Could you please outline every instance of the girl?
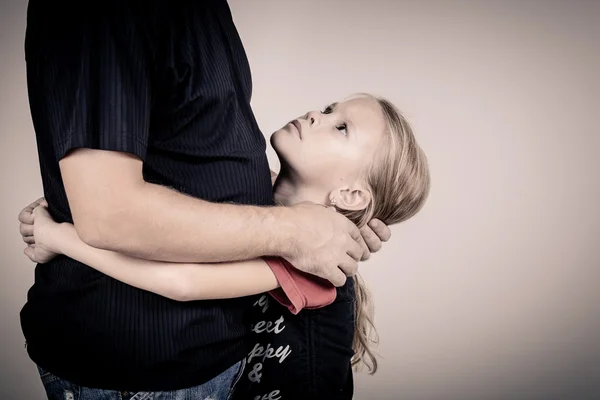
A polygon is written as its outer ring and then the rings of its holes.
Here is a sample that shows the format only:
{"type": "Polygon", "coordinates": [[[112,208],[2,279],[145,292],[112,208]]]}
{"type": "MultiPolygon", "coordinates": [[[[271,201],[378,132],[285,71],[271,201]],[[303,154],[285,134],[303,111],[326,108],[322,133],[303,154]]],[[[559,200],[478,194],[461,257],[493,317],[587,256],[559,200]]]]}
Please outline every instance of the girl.
{"type": "MultiPolygon", "coordinates": [[[[318,278],[300,273],[284,260],[267,257],[241,262],[214,264],[191,264],[148,261],[90,247],[79,239],[73,225],[54,223],[43,204],[35,209],[34,240],[25,251],[31,253],[33,246],[40,246],[51,255],[63,254],[124,283],[179,301],[189,301],[230,298],[258,295],[250,321],[256,343],[248,355],[246,369],[234,393],[241,399],[351,399],[353,394],[352,366],[366,365],[373,374],[378,367],[372,347],[375,342],[371,307],[364,284],[357,278],[349,279],[344,286],[337,288],[318,278]]],[[[281,161],[281,169],[274,185],[274,198],[279,205],[284,206],[306,201],[321,204],[343,214],[360,227],[373,218],[379,219],[388,225],[401,222],[415,215],[423,206],[429,193],[430,179],[426,157],[418,145],[406,120],[389,101],[366,94],[361,94],[293,120],[271,136],[271,143],[281,161]]]]}

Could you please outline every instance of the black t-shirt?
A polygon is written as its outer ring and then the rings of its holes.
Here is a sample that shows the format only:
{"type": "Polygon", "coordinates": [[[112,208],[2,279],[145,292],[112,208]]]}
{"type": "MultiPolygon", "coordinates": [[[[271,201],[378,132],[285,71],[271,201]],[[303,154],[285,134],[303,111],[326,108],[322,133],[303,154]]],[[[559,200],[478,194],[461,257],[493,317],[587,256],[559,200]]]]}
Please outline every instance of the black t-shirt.
{"type": "Polygon", "coordinates": [[[252,333],[254,337],[253,346],[248,355],[245,371],[236,388],[234,398],[241,400],[344,400],[351,399],[353,395],[353,378],[351,366],[353,351],[355,296],[353,279],[348,279],[346,284],[337,290],[336,300],[330,305],[317,309],[303,309],[296,316],[265,293],[254,304],[252,333]]]}
{"type": "MultiPolygon", "coordinates": [[[[37,141],[43,188],[52,216],[59,222],[72,220],[58,163],[70,150],[83,147],[132,153],[143,160],[144,179],[208,201],[272,206],[272,190],[265,143],[250,106],[252,84],[249,64],[226,1],[109,0],[73,1],[30,0],[28,11],[25,51],[30,105],[37,141]]],[[[212,301],[178,302],[126,285],[62,255],[47,264],[36,266],[35,280],[20,317],[31,360],[60,377],[85,386],[126,390],[169,390],[201,384],[242,359],[253,346],[247,318],[255,298],[212,301]]]]}

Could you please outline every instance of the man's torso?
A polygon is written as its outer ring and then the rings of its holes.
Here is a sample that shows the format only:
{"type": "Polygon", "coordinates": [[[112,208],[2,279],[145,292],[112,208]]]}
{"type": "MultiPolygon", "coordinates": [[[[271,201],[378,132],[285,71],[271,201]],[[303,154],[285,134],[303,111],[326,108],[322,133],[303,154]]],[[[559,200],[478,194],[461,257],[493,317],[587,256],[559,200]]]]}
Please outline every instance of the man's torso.
{"type": "MultiPolygon", "coordinates": [[[[200,384],[237,362],[247,353],[249,331],[246,317],[253,300],[248,298],[227,300],[179,303],[121,283],[69,258],[61,256],[44,265],[36,266],[35,282],[28,294],[28,301],[21,313],[22,326],[31,358],[43,367],[64,378],[86,386],[133,390],[167,390],[200,384]]],[[[225,1],[193,2],[159,2],[132,2],[131,10],[141,28],[147,30],[149,51],[157,62],[152,67],[152,109],[143,175],[146,181],[170,187],[189,195],[211,201],[261,205],[272,205],[272,191],[264,138],[257,125],[250,107],[251,80],[248,62],[225,1]],[[142,16],[145,9],[150,16],[142,16]]],[[[72,221],[58,166],[42,123],[37,123],[36,130],[44,191],[54,218],[59,221],[72,221]]],[[[35,24],[28,22],[26,53],[35,54],[35,36],[44,34],[35,24]]],[[[32,113],[34,124],[46,116],[32,113]]],[[[41,5],[30,2],[31,14],[41,5]]]]}

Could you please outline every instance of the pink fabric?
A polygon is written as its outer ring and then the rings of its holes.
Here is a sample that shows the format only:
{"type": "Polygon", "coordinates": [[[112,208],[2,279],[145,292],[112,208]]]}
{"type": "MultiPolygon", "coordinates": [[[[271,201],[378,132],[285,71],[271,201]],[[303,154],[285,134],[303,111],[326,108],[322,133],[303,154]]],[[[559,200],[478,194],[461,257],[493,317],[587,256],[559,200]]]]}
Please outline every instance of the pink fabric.
{"type": "Polygon", "coordinates": [[[284,259],[272,257],[263,257],[275,275],[281,287],[271,291],[269,293],[274,299],[287,308],[294,314],[298,314],[303,308],[308,309],[320,308],[330,304],[335,300],[337,293],[335,286],[328,281],[319,277],[300,271],[284,259]]]}

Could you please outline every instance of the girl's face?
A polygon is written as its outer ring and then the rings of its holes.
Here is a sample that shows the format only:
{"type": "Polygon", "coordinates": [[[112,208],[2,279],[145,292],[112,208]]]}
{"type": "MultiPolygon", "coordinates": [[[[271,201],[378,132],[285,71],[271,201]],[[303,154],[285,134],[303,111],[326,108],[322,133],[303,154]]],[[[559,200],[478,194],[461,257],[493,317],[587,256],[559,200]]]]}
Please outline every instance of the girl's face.
{"type": "Polygon", "coordinates": [[[385,133],[386,126],[382,110],[376,100],[368,97],[362,97],[331,105],[322,111],[312,111],[301,117],[292,121],[271,135],[271,143],[281,162],[282,167],[297,183],[319,191],[328,192],[343,188],[351,190],[361,182],[367,167],[376,160],[377,152],[385,133]]]}

